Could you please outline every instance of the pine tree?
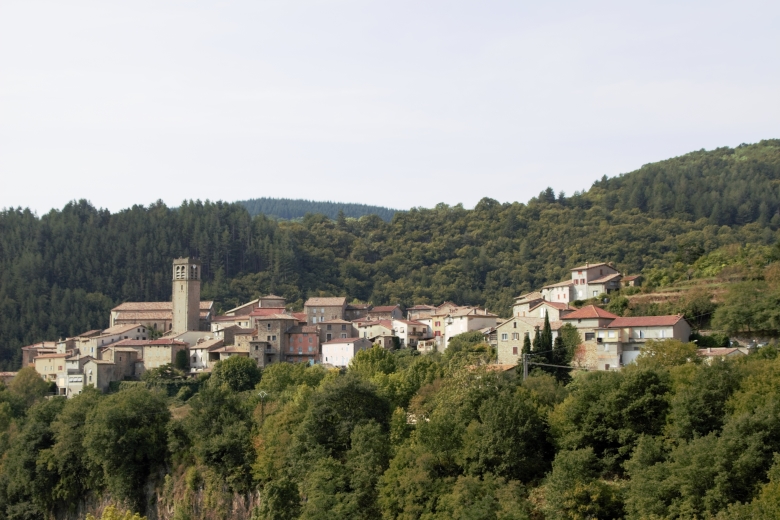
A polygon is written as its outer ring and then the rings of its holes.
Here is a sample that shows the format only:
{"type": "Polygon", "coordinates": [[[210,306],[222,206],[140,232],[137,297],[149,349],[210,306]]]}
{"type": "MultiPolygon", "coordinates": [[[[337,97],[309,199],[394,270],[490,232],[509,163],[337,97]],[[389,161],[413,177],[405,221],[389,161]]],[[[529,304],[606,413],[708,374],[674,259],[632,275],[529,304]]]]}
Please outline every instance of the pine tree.
{"type": "Polygon", "coordinates": [[[525,336],[524,334],[524,340],[522,350],[523,355],[527,354],[531,354],[531,342],[530,337],[527,333],[525,336]]]}

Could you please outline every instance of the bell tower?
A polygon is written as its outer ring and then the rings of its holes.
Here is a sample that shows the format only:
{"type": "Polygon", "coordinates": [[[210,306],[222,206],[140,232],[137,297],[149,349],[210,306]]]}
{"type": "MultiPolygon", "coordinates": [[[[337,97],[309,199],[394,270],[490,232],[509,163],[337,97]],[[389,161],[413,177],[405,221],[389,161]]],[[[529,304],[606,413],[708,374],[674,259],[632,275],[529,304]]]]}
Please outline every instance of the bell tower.
{"type": "Polygon", "coordinates": [[[180,333],[199,330],[200,308],[201,262],[195,258],[177,258],[173,262],[172,312],[173,310],[172,331],[180,333]]]}

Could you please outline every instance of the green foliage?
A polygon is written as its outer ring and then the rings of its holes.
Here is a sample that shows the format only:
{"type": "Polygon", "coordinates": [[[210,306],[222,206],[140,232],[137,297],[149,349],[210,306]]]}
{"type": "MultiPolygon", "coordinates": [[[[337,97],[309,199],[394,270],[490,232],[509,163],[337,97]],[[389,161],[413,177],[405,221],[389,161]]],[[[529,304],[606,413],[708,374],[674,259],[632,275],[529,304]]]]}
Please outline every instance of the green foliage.
{"type": "Polygon", "coordinates": [[[118,499],[127,500],[139,510],[143,510],[143,488],[149,475],[165,462],[167,441],[166,425],[171,416],[163,396],[142,388],[134,388],[104,398],[88,411],[84,428],[84,448],[91,463],[102,469],[102,477],[109,491],[118,499]]]}
{"type": "Polygon", "coordinates": [[[715,312],[712,325],[731,334],[746,331],[773,331],[780,330],[780,293],[763,282],[744,282],[730,285],[724,298],[723,304],[715,312]]]}
{"type": "Polygon", "coordinates": [[[236,392],[252,390],[261,380],[261,373],[256,361],[248,357],[235,355],[216,363],[213,368],[209,384],[213,386],[221,386],[226,387],[236,392]]]}
{"type": "Polygon", "coordinates": [[[178,370],[182,371],[186,370],[189,366],[189,358],[188,354],[186,350],[179,350],[176,354],[175,358],[174,367],[178,370]]]}
{"type": "Polygon", "coordinates": [[[49,384],[43,380],[33,367],[23,367],[17,374],[11,382],[8,388],[10,392],[22,400],[23,403],[28,407],[49,393],[49,384]]]}
{"type": "Polygon", "coordinates": [[[648,340],[642,348],[636,362],[637,366],[654,368],[679,366],[688,363],[699,363],[701,360],[697,353],[698,347],[693,343],[684,343],[678,340],[670,339],[663,340],[648,340]]]}
{"type": "Polygon", "coordinates": [[[552,465],[553,469],[543,485],[544,500],[543,510],[549,518],[580,520],[593,518],[616,519],[623,517],[623,506],[620,488],[613,482],[600,480],[601,466],[591,447],[572,451],[559,451],[552,465]]]}
{"type": "Polygon", "coordinates": [[[99,519],[91,514],[87,514],[86,520],[146,520],[146,516],[142,517],[137,513],[133,513],[128,510],[120,510],[113,505],[109,505],[104,509],[102,514],[99,519]]]}
{"type": "Polygon", "coordinates": [[[367,350],[362,350],[355,355],[349,365],[349,370],[363,377],[370,378],[377,374],[390,374],[396,371],[396,357],[390,352],[381,347],[376,346],[367,350]]]}
{"type": "Polygon", "coordinates": [[[390,221],[396,211],[388,208],[354,203],[321,202],[299,199],[271,198],[262,197],[257,199],[252,199],[237,202],[245,207],[251,216],[263,214],[271,218],[289,220],[299,219],[308,214],[322,214],[335,221],[348,218],[356,219],[368,215],[376,215],[386,221],[390,221]]]}
{"type": "MultiPolygon", "coordinates": [[[[141,376],[142,381],[151,383],[169,381],[179,378],[183,378],[183,374],[180,369],[176,368],[173,364],[167,363],[155,368],[147,370],[141,376]]],[[[186,358],[186,351],[179,351],[184,353],[186,358]]]]}

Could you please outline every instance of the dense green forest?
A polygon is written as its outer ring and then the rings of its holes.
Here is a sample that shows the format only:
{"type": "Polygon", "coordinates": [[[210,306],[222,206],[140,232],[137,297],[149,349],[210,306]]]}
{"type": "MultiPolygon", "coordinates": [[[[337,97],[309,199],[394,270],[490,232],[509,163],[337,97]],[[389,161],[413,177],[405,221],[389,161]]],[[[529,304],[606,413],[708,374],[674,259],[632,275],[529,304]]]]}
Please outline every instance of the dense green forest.
{"type": "Polygon", "coordinates": [[[695,345],[669,340],[648,343],[636,363],[619,372],[578,373],[566,386],[554,375],[536,371],[525,382],[510,374],[488,371],[483,364],[494,356],[479,334],[467,333],[452,339],[446,354],[418,355],[409,349],[391,352],[378,347],[358,353],[345,372],[300,364],[274,364],[261,371],[251,359],[235,356],[216,365],[213,372],[191,383],[149,378],[145,382],[123,383],[120,390],[107,396],[90,389],[73,399],[45,398],[46,385],[31,368],[24,368],[8,388],[0,388],[0,519],[82,518],[110,501],[153,518],[265,520],[320,519],[530,520],[555,519],[776,519],[780,513],[780,359],[773,345],[732,361],[698,362],[695,345]]]}
{"type": "Polygon", "coordinates": [[[341,295],[375,303],[436,303],[446,300],[481,305],[507,316],[514,296],[568,276],[569,267],[588,261],[614,261],[623,273],[649,273],[651,283],[662,284],[690,273],[697,261],[720,258],[731,246],[748,251],[774,246],[780,221],[780,139],[752,145],[694,153],[647,166],[618,178],[598,180],[590,191],[568,195],[549,189],[525,203],[501,203],[486,197],[473,210],[443,204],[396,213],[389,223],[374,215],[352,218],[308,214],[299,222],[278,222],[261,215],[254,217],[240,204],[189,201],[173,209],[159,202],[148,207],[136,206],[113,214],[79,200],[39,217],[22,207],[0,212],[0,368],[18,369],[21,346],[107,326],[109,308],[123,301],[170,300],[171,258],[197,255],[203,262],[204,287],[201,294],[225,309],[268,292],[282,294],[297,308],[312,295],[341,295]],[[711,195],[706,207],[698,193],[711,195]],[[714,197],[720,210],[713,214],[714,197]],[[680,193],[689,194],[679,205],[680,193]]]}
{"type": "Polygon", "coordinates": [[[308,214],[321,214],[333,220],[338,219],[340,214],[352,218],[358,218],[368,215],[376,215],[386,221],[390,221],[397,210],[387,208],[355,203],[345,203],[313,201],[301,199],[271,198],[261,198],[236,202],[245,207],[251,216],[262,215],[275,219],[292,220],[299,219],[308,214]]]}

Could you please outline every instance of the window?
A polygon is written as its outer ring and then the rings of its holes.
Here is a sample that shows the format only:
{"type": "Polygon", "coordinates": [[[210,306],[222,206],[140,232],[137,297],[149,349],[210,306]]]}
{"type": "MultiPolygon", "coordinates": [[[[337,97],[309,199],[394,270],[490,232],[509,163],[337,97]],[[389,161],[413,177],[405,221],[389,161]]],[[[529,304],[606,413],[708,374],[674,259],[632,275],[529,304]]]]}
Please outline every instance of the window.
{"type": "Polygon", "coordinates": [[[585,341],[591,341],[595,338],[595,334],[591,332],[592,333],[587,333],[586,331],[585,336],[585,341]]]}
{"type": "Polygon", "coordinates": [[[608,331],[608,337],[611,338],[615,338],[616,336],[616,331],[612,330],[608,331]]]}
{"type": "Polygon", "coordinates": [[[610,369],[610,365],[609,364],[605,364],[605,370],[609,370],[610,369]]]}
{"type": "Polygon", "coordinates": [[[346,339],[347,338],[347,334],[346,333],[342,333],[341,336],[342,339],[346,339]]]}
{"type": "Polygon", "coordinates": [[[508,339],[508,334],[506,333],[502,333],[501,336],[501,341],[507,341],[508,339]]]}
{"type": "Polygon", "coordinates": [[[311,345],[312,341],[312,337],[308,337],[308,341],[311,345]]]}
{"type": "Polygon", "coordinates": [[[517,322],[513,322],[513,328],[517,328],[517,322]]]}
{"type": "Polygon", "coordinates": [[[519,340],[519,333],[513,333],[512,336],[512,340],[519,340]]]}
{"type": "Polygon", "coordinates": [[[312,346],[308,346],[308,351],[310,354],[313,350],[312,346]]]}
{"type": "Polygon", "coordinates": [[[435,323],[436,328],[437,327],[441,326],[441,322],[437,321],[435,323]]]}
{"type": "Polygon", "coordinates": [[[271,328],[271,324],[269,323],[267,323],[267,330],[270,330],[271,328]]]}
{"type": "Polygon", "coordinates": [[[276,337],[274,334],[272,337],[272,341],[276,341],[276,337]]]}
{"type": "Polygon", "coordinates": [[[332,330],[332,325],[328,324],[330,325],[327,325],[327,330],[332,330]]]}
{"type": "MultiPolygon", "coordinates": [[[[63,370],[62,366],[58,366],[58,371],[62,371],[63,370]]],[[[121,362],[121,357],[120,360],[121,362]]]]}
{"type": "Polygon", "coordinates": [[[271,336],[267,336],[267,341],[271,341],[271,336]]]}
{"type": "Polygon", "coordinates": [[[514,355],[518,355],[518,347],[513,347],[512,350],[512,354],[514,355]]]}
{"type": "Polygon", "coordinates": [[[435,331],[435,335],[436,337],[440,337],[441,335],[440,331],[435,331]]]}
{"type": "Polygon", "coordinates": [[[321,314],[324,314],[324,308],[321,308],[320,310],[321,314]]]}
{"type": "Polygon", "coordinates": [[[342,324],[341,326],[341,330],[346,330],[346,324],[342,324]]]}
{"type": "Polygon", "coordinates": [[[332,334],[328,333],[327,335],[326,333],[326,341],[330,341],[332,338],[332,334]]]}

